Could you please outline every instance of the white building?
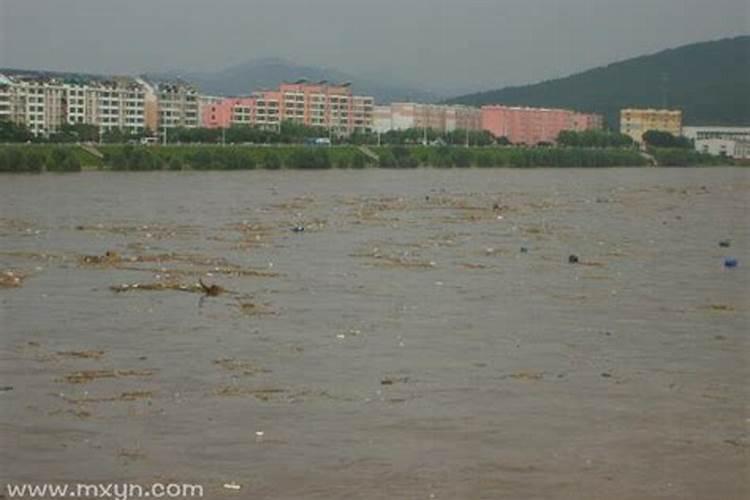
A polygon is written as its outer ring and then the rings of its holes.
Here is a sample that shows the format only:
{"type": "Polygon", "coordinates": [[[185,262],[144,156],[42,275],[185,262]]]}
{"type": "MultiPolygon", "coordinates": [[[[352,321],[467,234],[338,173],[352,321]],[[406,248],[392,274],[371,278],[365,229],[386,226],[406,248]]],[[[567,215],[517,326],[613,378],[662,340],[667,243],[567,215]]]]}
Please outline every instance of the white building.
{"type": "Polygon", "coordinates": [[[40,79],[32,78],[18,80],[14,79],[9,89],[11,93],[9,97],[12,120],[27,127],[35,135],[47,135],[57,132],[64,123],[63,114],[64,114],[65,90],[62,82],[52,79],[40,79]]]}
{"type": "Polygon", "coordinates": [[[422,129],[430,129],[440,132],[451,132],[457,130],[481,130],[481,110],[473,107],[412,103],[393,103],[388,106],[376,106],[374,112],[374,127],[377,132],[384,133],[391,130],[422,129]]]}
{"type": "Polygon", "coordinates": [[[20,74],[9,76],[0,76],[0,119],[5,118],[27,127],[34,135],[48,136],[57,132],[65,125],[85,124],[100,127],[104,130],[120,130],[137,134],[147,128],[145,108],[145,100],[146,88],[143,82],[127,77],[105,79],[101,78],[67,77],[48,76],[33,74],[20,74]]]}
{"type": "Polygon", "coordinates": [[[729,139],[750,140],[750,127],[698,126],[683,126],[682,136],[695,141],[706,139],[729,139]]]}
{"type": "Polygon", "coordinates": [[[725,156],[737,159],[746,159],[750,158],[750,127],[714,126],[687,126],[683,128],[683,136],[694,141],[695,150],[702,153],[718,156],[725,156]]]}
{"type": "Polygon", "coordinates": [[[0,73],[0,120],[11,120],[12,110],[12,81],[0,73]]]}
{"type": "Polygon", "coordinates": [[[736,159],[750,159],[750,140],[731,139],[721,138],[709,138],[705,139],[699,139],[695,141],[695,149],[699,152],[716,156],[724,156],[736,159]]]}
{"type": "Polygon", "coordinates": [[[198,93],[196,89],[189,85],[181,83],[159,83],[155,85],[158,104],[158,125],[161,130],[180,127],[183,128],[192,128],[200,126],[200,121],[198,93]]]}

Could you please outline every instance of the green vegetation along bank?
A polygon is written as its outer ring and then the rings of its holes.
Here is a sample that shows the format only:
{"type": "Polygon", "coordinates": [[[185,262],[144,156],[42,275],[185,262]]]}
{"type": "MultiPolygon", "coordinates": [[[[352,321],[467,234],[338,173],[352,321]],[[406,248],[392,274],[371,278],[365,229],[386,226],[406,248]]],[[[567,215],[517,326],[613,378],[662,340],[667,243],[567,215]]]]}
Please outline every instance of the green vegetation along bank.
{"type": "MultiPolygon", "coordinates": [[[[36,173],[45,171],[56,172],[75,172],[86,169],[142,171],[161,170],[223,170],[364,168],[368,167],[401,168],[432,167],[440,168],[489,167],[527,168],[532,167],[595,167],[646,166],[651,164],[649,159],[634,149],[614,148],[548,147],[523,148],[519,147],[395,146],[361,148],[354,146],[328,147],[293,146],[159,146],[103,145],[93,152],[74,145],[0,145],[0,172],[36,173]],[[101,158],[93,153],[97,151],[101,152],[101,158]]],[[[732,160],[705,155],[686,149],[652,148],[648,151],[657,160],[659,165],[674,166],[726,165],[732,160]]]]}

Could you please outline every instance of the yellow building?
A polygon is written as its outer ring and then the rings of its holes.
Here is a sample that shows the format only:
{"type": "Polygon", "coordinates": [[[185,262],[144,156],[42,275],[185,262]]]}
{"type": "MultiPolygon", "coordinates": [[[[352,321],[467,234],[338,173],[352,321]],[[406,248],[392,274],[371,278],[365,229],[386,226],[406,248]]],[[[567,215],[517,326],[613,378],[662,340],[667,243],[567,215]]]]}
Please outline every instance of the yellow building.
{"type": "Polygon", "coordinates": [[[622,109],[620,113],[620,131],[629,136],[637,143],[641,143],[643,134],[650,130],[668,132],[676,136],[682,135],[682,112],[678,110],[654,109],[622,109]]]}

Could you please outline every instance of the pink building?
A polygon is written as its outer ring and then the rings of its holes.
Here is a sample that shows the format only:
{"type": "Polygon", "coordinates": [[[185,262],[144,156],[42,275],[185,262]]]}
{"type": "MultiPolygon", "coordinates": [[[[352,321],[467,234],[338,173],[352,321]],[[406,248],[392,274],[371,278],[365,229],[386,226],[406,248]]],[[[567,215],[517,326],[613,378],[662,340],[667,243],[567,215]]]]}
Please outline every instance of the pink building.
{"type": "Polygon", "coordinates": [[[515,144],[535,145],[539,143],[555,143],[559,134],[562,130],[574,130],[579,131],[603,127],[603,118],[599,115],[578,113],[572,110],[505,106],[500,105],[482,106],[481,113],[482,129],[489,131],[496,137],[505,137],[515,144]]]}
{"type": "Polygon", "coordinates": [[[372,130],[373,124],[374,103],[372,97],[354,95],[349,85],[331,85],[325,82],[312,84],[304,81],[293,83],[283,83],[277,90],[256,92],[249,98],[228,98],[216,103],[209,103],[203,108],[202,117],[203,126],[209,128],[225,128],[234,125],[251,125],[267,128],[276,129],[284,120],[325,129],[336,135],[348,135],[356,131],[366,132],[372,130]]]}
{"type": "Polygon", "coordinates": [[[203,107],[201,119],[203,127],[210,128],[227,128],[232,125],[247,124],[253,123],[254,113],[256,106],[256,99],[249,97],[247,98],[228,98],[215,102],[207,104],[203,107]]]}

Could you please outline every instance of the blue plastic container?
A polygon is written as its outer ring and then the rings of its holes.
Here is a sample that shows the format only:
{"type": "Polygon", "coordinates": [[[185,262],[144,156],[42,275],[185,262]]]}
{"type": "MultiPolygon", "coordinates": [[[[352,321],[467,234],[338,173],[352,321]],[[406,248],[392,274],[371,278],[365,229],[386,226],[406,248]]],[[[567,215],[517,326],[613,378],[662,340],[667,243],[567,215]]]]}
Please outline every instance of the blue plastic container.
{"type": "Polygon", "coordinates": [[[738,267],[739,264],[737,259],[732,257],[726,257],[724,261],[724,267],[729,269],[738,267]]]}

